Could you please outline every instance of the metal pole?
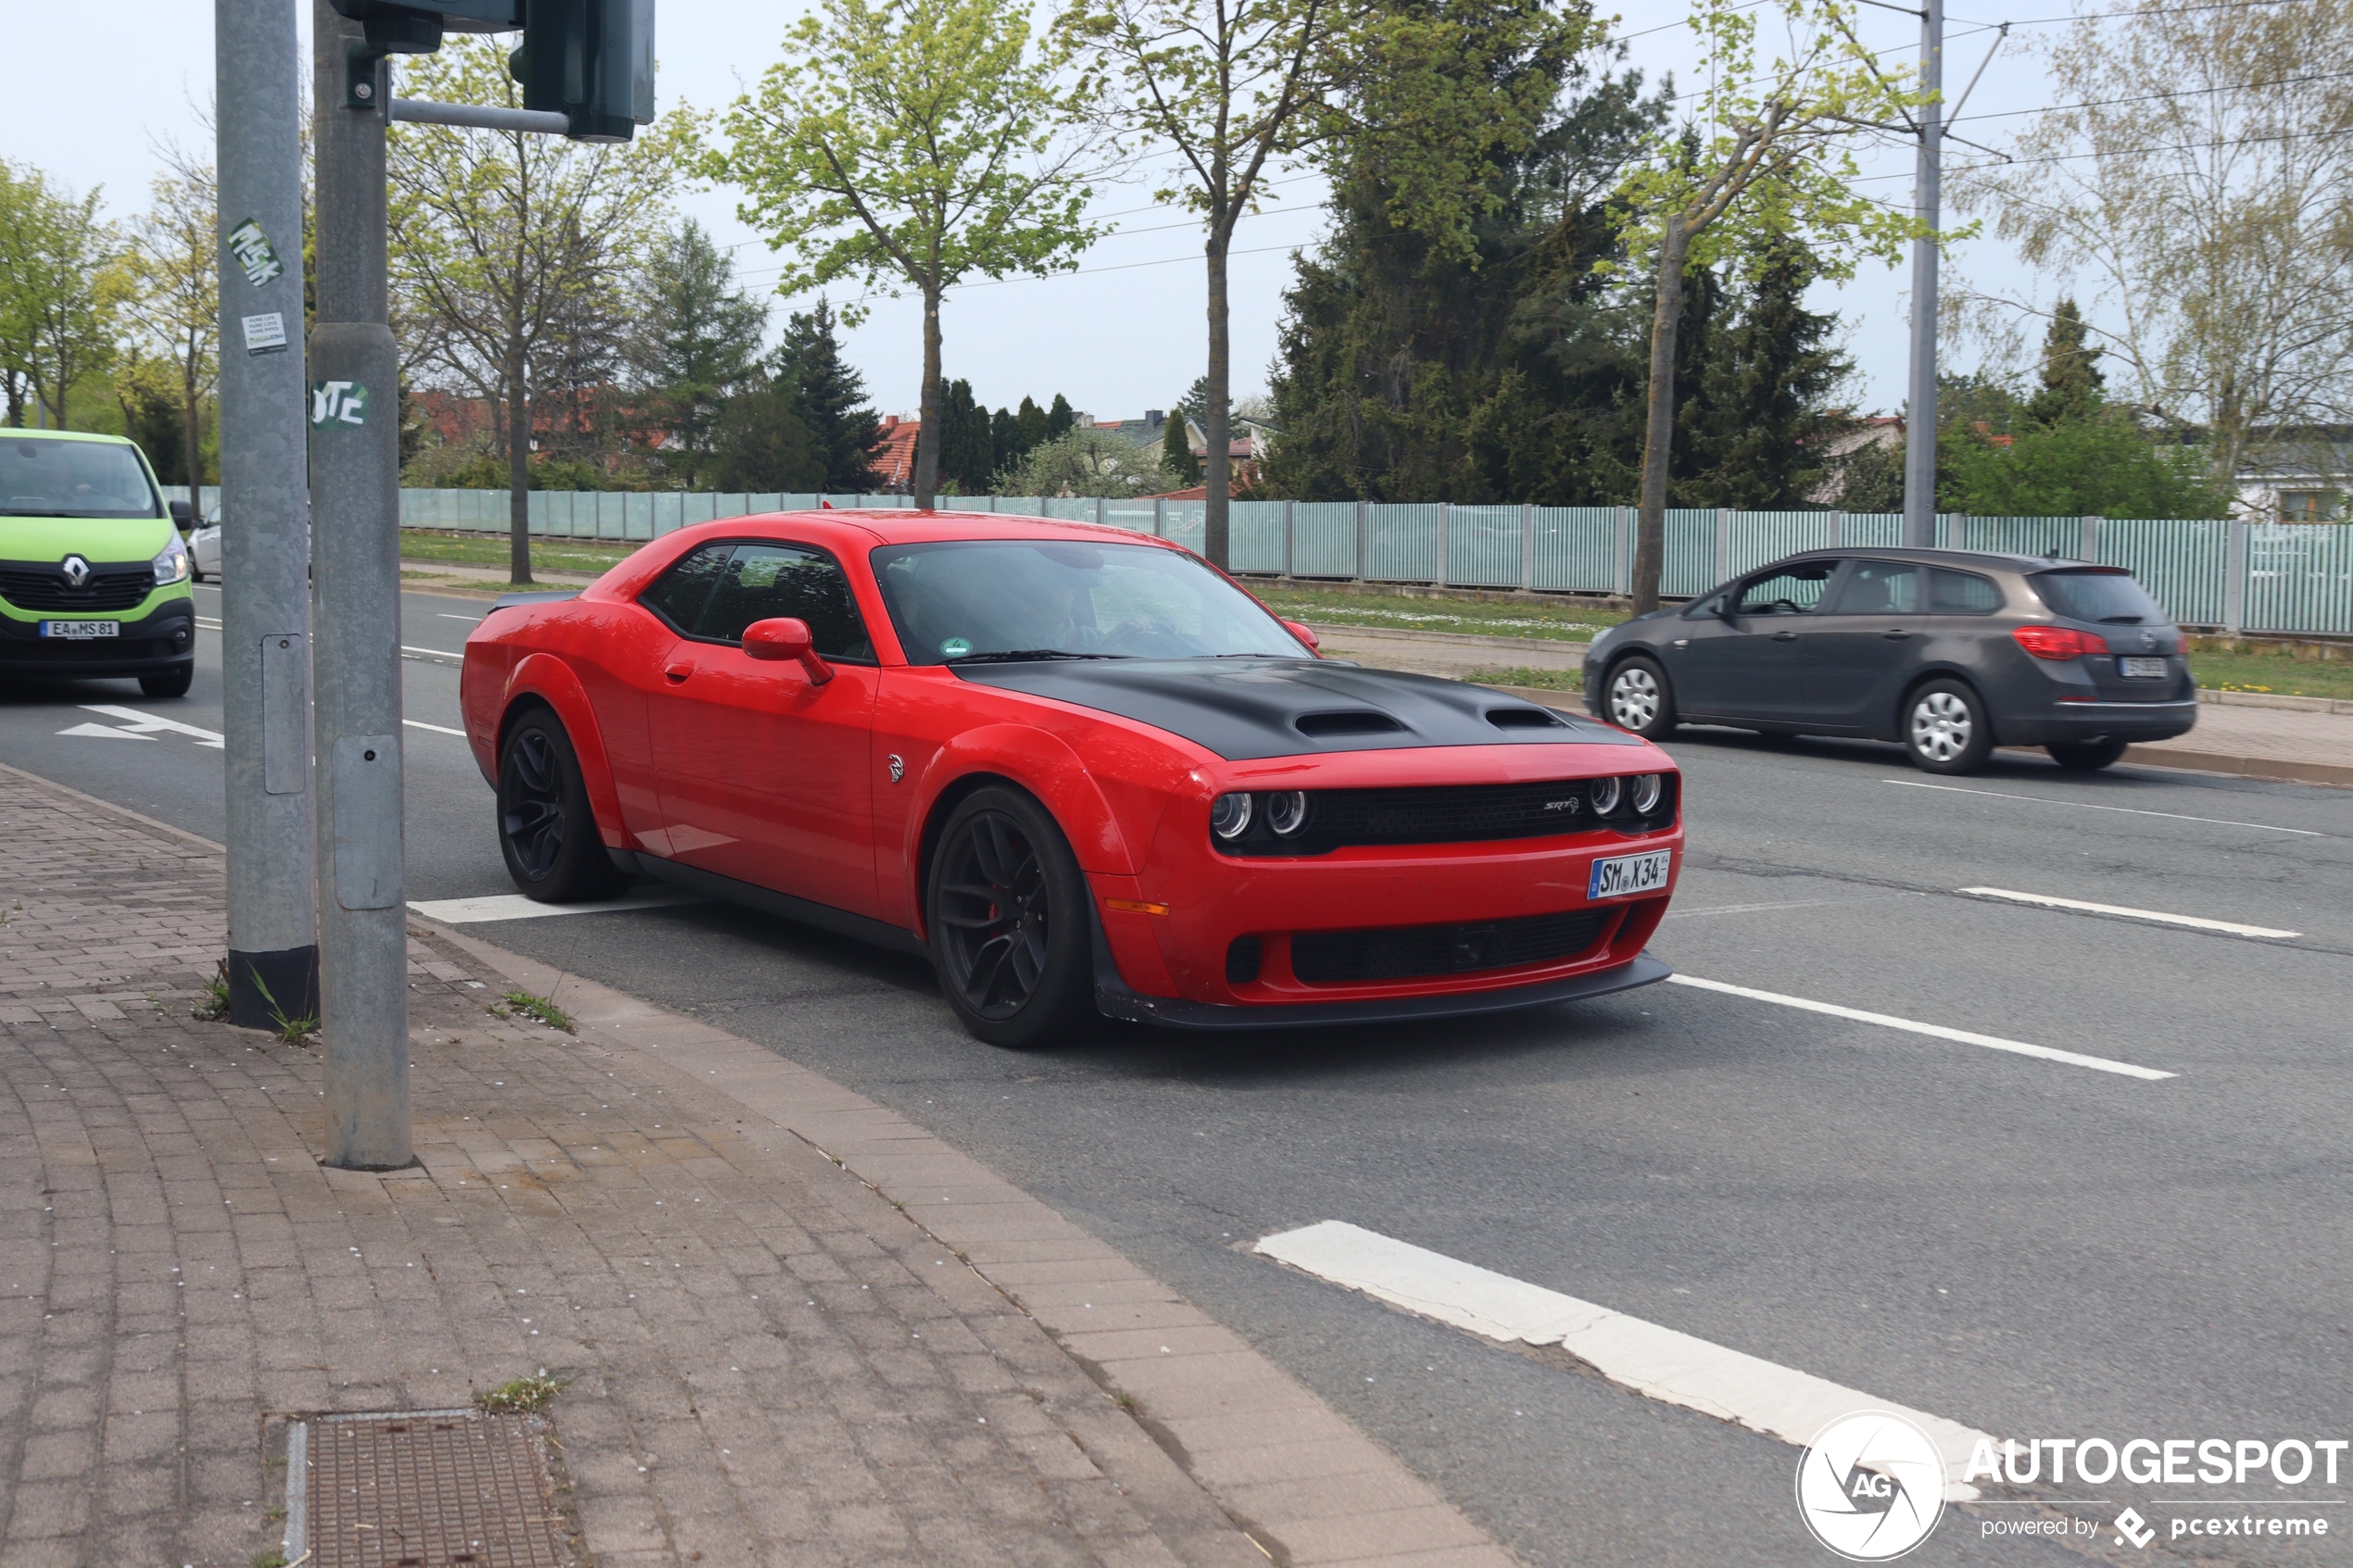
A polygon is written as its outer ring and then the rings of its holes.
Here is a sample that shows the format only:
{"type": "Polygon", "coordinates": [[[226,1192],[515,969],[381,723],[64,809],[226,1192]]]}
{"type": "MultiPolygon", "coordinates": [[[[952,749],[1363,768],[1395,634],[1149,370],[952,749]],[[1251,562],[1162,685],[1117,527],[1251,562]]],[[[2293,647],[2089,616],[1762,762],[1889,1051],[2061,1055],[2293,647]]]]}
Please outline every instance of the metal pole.
{"type": "Polygon", "coordinates": [[[1934,545],[1937,394],[1938,230],[1941,226],[1942,51],[1944,37],[1944,0],[1926,0],[1922,11],[1920,85],[1929,99],[1919,109],[1920,132],[1916,177],[1916,213],[1930,232],[1913,242],[1910,370],[1906,428],[1905,544],[1923,548],[1934,545]]]}
{"type": "Polygon", "coordinates": [[[309,720],[308,506],[305,453],[299,47],[296,0],[216,0],[216,109],[220,257],[220,434],[221,465],[222,598],[230,1022],[262,1029],[319,1014],[309,720]]]}
{"type": "MultiPolygon", "coordinates": [[[[322,1021],[328,1165],[384,1170],[412,1164],[406,1002],[406,937],[403,879],[398,544],[397,354],[388,322],[384,119],[381,109],[343,107],[346,52],[364,32],[325,0],[313,0],[316,295],[308,406],[314,518],[315,697],[322,1021]]],[[[380,69],[374,104],[389,96],[380,69]]]]}

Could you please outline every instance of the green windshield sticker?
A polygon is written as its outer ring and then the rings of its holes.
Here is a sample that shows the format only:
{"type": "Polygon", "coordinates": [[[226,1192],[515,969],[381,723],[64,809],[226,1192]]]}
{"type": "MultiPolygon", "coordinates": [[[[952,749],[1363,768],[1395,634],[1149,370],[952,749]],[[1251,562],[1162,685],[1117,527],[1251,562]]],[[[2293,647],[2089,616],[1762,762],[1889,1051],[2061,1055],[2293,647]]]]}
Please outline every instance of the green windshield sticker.
{"type": "Polygon", "coordinates": [[[961,637],[950,637],[940,643],[940,650],[943,656],[950,659],[960,658],[969,654],[973,651],[973,644],[967,639],[961,637]]]}
{"type": "Polygon", "coordinates": [[[252,285],[259,287],[282,276],[284,269],[267,234],[256,220],[248,218],[229,232],[225,242],[252,285]]]}
{"type": "Polygon", "coordinates": [[[365,424],[369,393],[363,384],[352,381],[332,380],[310,383],[309,422],[315,428],[327,428],[337,425],[361,426],[365,424]]]}

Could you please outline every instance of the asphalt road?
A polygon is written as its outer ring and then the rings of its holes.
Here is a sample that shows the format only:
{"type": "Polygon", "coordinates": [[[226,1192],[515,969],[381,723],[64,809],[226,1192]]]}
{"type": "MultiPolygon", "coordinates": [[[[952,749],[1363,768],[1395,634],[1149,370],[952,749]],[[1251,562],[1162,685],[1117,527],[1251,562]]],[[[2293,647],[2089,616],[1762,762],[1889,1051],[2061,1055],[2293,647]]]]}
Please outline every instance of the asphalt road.
{"type": "MultiPolygon", "coordinates": [[[[698,906],[485,924],[484,937],[721,1024],[858,1088],[938,1132],[1129,1254],[1299,1374],[1532,1563],[1825,1563],[1792,1501],[1794,1449],[1540,1358],[1516,1355],[1248,1254],[1262,1235],[1338,1219],[1997,1435],[2111,1438],[2353,1438],[2353,1212],[2347,1132],[2353,1110],[2353,794],[2124,769],[2087,780],[2007,758],[1972,780],[1928,780],[1887,747],[1691,732],[1671,747],[1686,771],[1691,854],[1674,911],[1653,949],[1683,974],[2158,1069],[2155,1082],[1676,985],[1492,1022],[1205,1040],[1117,1026],[1067,1050],[1007,1054],[963,1036],[920,964],[725,906],[698,906]],[[1998,901],[1957,891],[1985,886],[2297,932],[2274,940],[1998,901]]],[[[2353,1558],[2353,1455],[2335,1484],[2021,1486],[1952,1512],[1910,1562],[2030,1562],[2187,1555],[2222,1562],[2330,1562],[2353,1558]],[[2052,1542],[1985,1537],[1986,1521],[2044,1515],[2020,1498],[2069,1499],[2076,1516],[2322,1513],[2325,1541],[2052,1542]]],[[[145,741],[59,735],[101,703],[219,729],[218,636],[204,635],[196,690],[179,703],[146,702],[125,682],[0,696],[0,759],[218,836],[220,754],[168,731],[145,741]]],[[[409,732],[411,897],[509,892],[489,827],[489,795],[457,737],[409,732]]],[[[405,596],[411,646],[455,650],[482,602],[405,596]]],[[[407,664],[410,720],[455,728],[455,666],[422,652],[407,664]]]]}

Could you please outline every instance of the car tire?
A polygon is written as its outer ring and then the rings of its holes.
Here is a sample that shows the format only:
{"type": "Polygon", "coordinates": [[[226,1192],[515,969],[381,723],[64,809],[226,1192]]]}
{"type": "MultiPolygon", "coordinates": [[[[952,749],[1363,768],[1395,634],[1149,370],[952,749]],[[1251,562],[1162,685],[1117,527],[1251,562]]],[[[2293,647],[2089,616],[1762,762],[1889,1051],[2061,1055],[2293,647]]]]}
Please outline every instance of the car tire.
{"type": "Polygon", "coordinates": [[[144,696],[152,698],[174,698],[185,696],[191,689],[195,664],[191,661],[161,672],[140,676],[139,681],[144,696]]]}
{"type": "Polygon", "coordinates": [[[498,839],[510,874],[520,892],[535,902],[564,903],[613,896],[627,881],[610,860],[598,832],[577,757],[560,721],[551,712],[536,709],[514,723],[501,745],[497,793],[498,839]]]}
{"type": "Polygon", "coordinates": [[[1992,727],[1981,696],[1969,685],[1949,678],[1925,682],[1906,697],[1902,739],[1914,764],[1926,771],[1947,774],[1964,774],[1981,770],[1994,746],[1992,727]]]}
{"type": "Polygon", "coordinates": [[[1090,894],[1072,849],[1049,812],[1030,796],[1008,787],[986,787],[957,804],[941,832],[932,861],[925,901],[926,927],[943,993],[967,1031],[986,1043],[1012,1048],[1034,1048],[1076,1038],[1094,1022],[1090,894]]]}
{"type": "Polygon", "coordinates": [[[2069,771],[2093,771],[2108,768],[2122,758],[2129,744],[2121,738],[2109,737],[2092,742],[2051,743],[2045,748],[2058,766],[2069,771]]]}
{"type": "Polygon", "coordinates": [[[1658,741],[1671,734],[1677,726],[1671,686],[1664,668],[1647,656],[1636,655],[1623,659],[1611,670],[1605,682],[1602,716],[1609,722],[1650,741],[1658,741]]]}

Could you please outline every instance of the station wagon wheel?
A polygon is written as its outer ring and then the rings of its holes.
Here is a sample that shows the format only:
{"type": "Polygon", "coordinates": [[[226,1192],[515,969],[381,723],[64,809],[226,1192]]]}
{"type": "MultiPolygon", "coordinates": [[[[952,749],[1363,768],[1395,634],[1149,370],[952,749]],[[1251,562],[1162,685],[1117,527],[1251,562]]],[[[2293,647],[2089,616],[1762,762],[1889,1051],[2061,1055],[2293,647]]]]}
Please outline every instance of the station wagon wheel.
{"type": "Polygon", "coordinates": [[[539,901],[564,902],[610,896],[625,883],[605,852],[577,758],[559,721],[541,709],[515,721],[502,745],[497,786],[497,824],[502,853],[513,882],[526,896],[539,901]]]}
{"type": "Polygon", "coordinates": [[[1086,884],[1064,837],[1038,803],[1014,790],[988,787],[961,802],[943,830],[933,862],[927,922],[933,953],[947,998],[969,1030],[989,1043],[1017,1047],[1045,1044],[1072,1033],[1091,1016],[1091,929],[1086,884]]]}
{"type": "Polygon", "coordinates": [[[1663,668],[1646,656],[1637,655],[1625,659],[1609,673],[1604,693],[1604,717],[1618,727],[1653,741],[1671,734],[1677,725],[1668,679],[1663,668]]]}
{"type": "Polygon", "coordinates": [[[1973,690],[1957,680],[1932,680],[1916,690],[1907,701],[1903,739],[1913,762],[1926,771],[1953,774],[1973,772],[1982,767],[1993,748],[1994,735],[1982,701],[1973,690]]]}

